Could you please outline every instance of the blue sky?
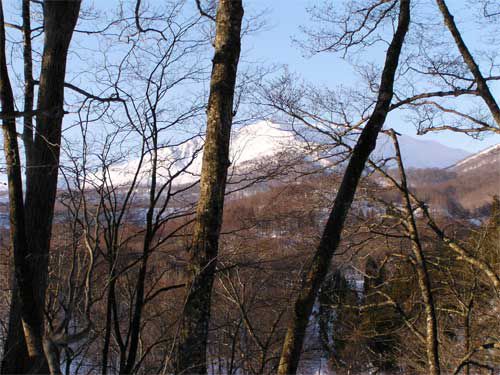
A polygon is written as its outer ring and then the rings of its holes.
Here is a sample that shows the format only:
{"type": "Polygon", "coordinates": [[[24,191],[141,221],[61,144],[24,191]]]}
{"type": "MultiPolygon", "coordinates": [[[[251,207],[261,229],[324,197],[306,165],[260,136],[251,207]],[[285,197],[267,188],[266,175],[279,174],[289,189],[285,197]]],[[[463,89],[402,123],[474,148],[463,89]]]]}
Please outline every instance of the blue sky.
{"type": "MultiPolygon", "coordinates": [[[[355,84],[357,77],[351,66],[338,56],[331,54],[321,54],[305,58],[302,50],[292,42],[292,37],[301,38],[300,26],[308,25],[309,17],[306,11],[307,6],[319,2],[310,0],[245,0],[246,14],[252,14],[266,9],[270,11],[266,16],[267,25],[260,31],[244,40],[243,50],[244,54],[243,61],[253,61],[274,64],[286,64],[290,70],[297,73],[306,80],[319,85],[355,84]]],[[[500,136],[488,136],[483,140],[477,140],[461,134],[446,132],[424,135],[424,139],[433,139],[453,147],[462,148],[471,152],[476,152],[496,143],[500,143],[500,136]]],[[[462,22],[470,16],[467,6],[467,0],[449,0],[448,4],[454,13],[469,44],[472,48],[477,47],[478,40],[482,37],[473,25],[462,22]]],[[[392,119],[390,126],[406,134],[415,135],[415,129],[410,125],[401,124],[402,120],[392,119]]],[[[493,88],[498,97],[499,91],[498,86],[493,88]]],[[[336,0],[332,0],[334,4],[336,0]]]]}
{"type": "MultiPolygon", "coordinates": [[[[287,65],[290,71],[296,73],[305,80],[315,85],[334,86],[343,85],[354,86],[359,78],[348,62],[333,54],[321,54],[306,58],[303,51],[292,41],[293,36],[300,39],[302,35],[300,27],[309,24],[309,16],[306,11],[308,5],[320,3],[324,0],[243,0],[247,17],[266,10],[264,20],[266,24],[261,30],[245,38],[242,47],[243,52],[242,59],[242,64],[287,65]]],[[[473,152],[478,151],[500,142],[500,136],[494,136],[490,135],[480,141],[464,135],[448,132],[441,132],[422,136],[426,139],[436,140],[451,147],[461,148],[473,152]]],[[[467,5],[473,0],[448,0],[448,4],[451,8],[468,42],[471,47],[480,49],[481,44],[478,40],[482,37],[474,24],[462,22],[470,17],[467,5]]],[[[396,116],[390,116],[388,120],[388,126],[393,127],[402,133],[415,135],[415,129],[410,125],[405,124],[403,119],[396,116]]],[[[112,10],[120,4],[118,0],[94,1],[84,0],[84,7],[93,6],[101,10],[112,10]]],[[[8,18],[18,18],[19,14],[17,1],[13,0],[4,5],[7,11],[8,18]],[[9,10],[14,13],[9,14],[9,10]]],[[[380,48],[373,53],[373,58],[380,62],[384,56],[384,49],[380,48]]],[[[163,0],[143,0],[143,4],[161,5],[163,0]]],[[[435,6],[434,0],[413,0],[421,6],[427,2],[431,6],[435,6]]],[[[500,91],[498,83],[493,89],[499,98],[500,91]]],[[[82,44],[74,41],[73,47],[77,50],[82,44]]],[[[336,4],[342,4],[342,0],[329,0],[336,4]]],[[[78,70],[78,63],[68,70],[78,70]]],[[[87,44],[90,39],[85,37],[83,45],[87,44]]],[[[15,70],[21,71],[21,66],[15,70]]]]}

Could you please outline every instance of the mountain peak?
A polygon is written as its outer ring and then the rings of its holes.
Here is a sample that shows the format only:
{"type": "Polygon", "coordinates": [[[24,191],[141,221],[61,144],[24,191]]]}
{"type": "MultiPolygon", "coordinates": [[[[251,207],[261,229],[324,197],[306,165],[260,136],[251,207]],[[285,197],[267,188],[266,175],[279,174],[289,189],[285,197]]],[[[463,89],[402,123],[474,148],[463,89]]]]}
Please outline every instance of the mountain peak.
{"type": "Polygon", "coordinates": [[[270,121],[264,120],[253,124],[247,125],[234,131],[232,136],[231,143],[230,157],[233,164],[239,164],[277,155],[284,152],[288,149],[297,149],[303,146],[292,131],[286,130],[282,124],[275,123],[270,121]]]}
{"type": "MultiPolygon", "coordinates": [[[[264,171],[266,167],[277,167],[297,160],[306,158],[311,151],[310,144],[294,131],[290,124],[282,124],[268,120],[264,120],[238,128],[233,128],[230,149],[231,174],[246,173],[250,171],[264,171]]],[[[201,172],[202,158],[202,139],[196,138],[176,147],[166,147],[162,150],[158,166],[158,175],[165,179],[179,172],[175,183],[181,185],[194,183],[198,180],[201,172]]],[[[399,138],[405,164],[409,168],[445,168],[470,155],[463,150],[451,148],[434,141],[427,141],[405,135],[399,138]]],[[[130,183],[138,165],[138,161],[131,160],[111,168],[109,172],[114,184],[124,186],[130,183]]],[[[393,157],[394,153],[394,146],[387,135],[381,134],[377,143],[377,147],[372,156],[376,159],[393,157]]],[[[151,166],[150,162],[142,165],[141,180],[147,181],[151,166]]],[[[348,141],[354,144],[355,138],[348,141]]]]}

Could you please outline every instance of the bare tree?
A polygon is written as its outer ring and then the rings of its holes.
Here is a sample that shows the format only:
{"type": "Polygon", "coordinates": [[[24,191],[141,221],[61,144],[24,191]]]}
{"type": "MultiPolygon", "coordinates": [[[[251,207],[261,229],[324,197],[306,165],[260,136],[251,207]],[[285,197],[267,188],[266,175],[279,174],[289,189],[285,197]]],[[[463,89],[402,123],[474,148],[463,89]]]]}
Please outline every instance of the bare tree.
{"type": "Polygon", "coordinates": [[[394,132],[390,132],[391,136],[394,142],[397,162],[400,176],[404,202],[404,211],[406,226],[412,245],[415,261],[415,266],[417,271],[419,287],[421,292],[424,303],[426,316],[426,349],[429,373],[435,375],[440,374],[439,348],[438,337],[437,316],[436,318],[434,298],[432,291],[431,282],[421,240],[415,219],[414,210],[408,191],[408,186],[407,179],[397,136],[394,132]]]}
{"type": "Polygon", "coordinates": [[[294,304],[292,317],[288,329],[284,344],[278,374],[291,374],[296,373],[299,361],[307,325],[318,291],[327,273],[331,259],[339,243],[344,222],[355,194],[356,189],[366,162],[370,154],[375,147],[377,137],[385,121],[392,100],[394,80],[402,47],[410,22],[410,1],[401,0],[398,26],[387,52],[385,64],[382,75],[378,98],[373,112],[358,140],[344,175],[331,212],[325,227],[322,238],[310,266],[303,279],[303,285],[294,304]]]}
{"type": "MultiPolygon", "coordinates": [[[[446,4],[445,0],[436,0],[436,1],[444,19],[445,24],[449,30],[462,57],[474,78],[479,94],[488,107],[496,123],[500,126],[500,109],[496,101],[491,92],[486,80],[481,72],[479,67],[464,41],[462,36],[455,23],[454,18],[446,4]]],[[[493,128],[494,131],[499,132],[500,130],[493,128]]]]}
{"type": "MultiPolygon", "coordinates": [[[[44,3],[44,28],[45,38],[42,59],[42,67],[38,97],[38,114],[32,147],[27,153],[33,157],[32,164],[29,160],[26,182],[26,200],[23,208],[25,217],[19,223],[13,222],[13,228],[31,233],[23,247],[15,249],[16,285],[19,289],[14,298],[20,298],[20,316],[12,318],[11,329],[15,330],[21,327],[14,319],[22,320],[29,360],[24,371],[36,371],[44,366],[45,359],[43,346],[45,293],[47,282],[47,272],[53,214],[57,184],[64,97],[64,84],[67,55],[73,31],[77,22],[81,1],[75,0],[67,1],[48,1],[44,3]]],[[[11,201],[21,210],[23,193],[22,185],[16,185],[17,192],[12,191],[11,201]]],[[[13,351],[7,350],[7,355],[11,356],[4,359],[4,367],[11,368],[17,360],[13,351]]],[[[28,81],[31,61],[28,57],[25,65],[28,81]]],[[[28,33],[26,21],[28,9],[23,9],[25,22],[24,32],[28,33]]],[[[32,88],[27,88],[26,94],[29,98],[32,88]]],[[[28,133],[25,144],[30,148],[31,140],[27,140],[28,133]]],[[[20,169],[20,159],[16,166],[20,169]]],[[[16,335],[21,336],[17,330],[16,335]]],[[[26,103],[30,106],[30,100],[26,103]]]]}
{"type": "Polygon", "coordinates": [[[203,374],[207,372],[207,363],[206,358],[208,331],[210,319],[211,294],[217,260],[219,236],[222,220],[227,171],[229,166],[229,153],[230,137],[233,114],[233,102],[241,39],[241,26],[243,15],[242,0],[220,0],[217,8],[216,23],[215,48],[207,112],[207,134],[205,142],[200,185],[200,194],[197,209],[192,243],[189,249],[189,275],[187,283],[187,293],[185,302],[175,363],[175,371],[179,373],[196,373],[203,374]]]}
{"type": "MultiPolygon", "coordinates": [[[[179,88],[198,83],[205,74],[199,58],[207,42],[200,32],[200,15],[188,13],[184,2],[170,2],[151,15],[146,9],[134,9],[133,17],[121,17],[103,38],[104,43],[117,44],[125,50],[118,65],[110,64],[105,71],[105,79],[95,83],[114,98],[117,103],[93,120],[93,114],[98,108],[99,99],[93,96],[80,112],[81,149],[68,141],[67,157],[74,166],[62,168],[72,177],[68,189],[78,202],[81,196],[86,204],[83,218],[76,217],[86,233],[96,224],[100,232],[88,242],[97,243],[101,261],[97,266],[102,274],[94,284],[101,299],[96,305],[93,318],[99,337],[86,346],[93,357],[92,365],[101,372],[135,373],[142,371],[161,371],[170,358],[177,315],[169,313],[176,303],[168,300],[169,291],[183,290],[184,284],[180,278],[184,262],[180,255],[179,239],[185,237],[184,231],[191,223],[198,172],[192,168],[201,151],[202,135],[195,125],[205,106],[199,99],[201,94],[179,96],[179,88]],[[91,124],[98,121],[106,127],[105,134],[93,131],[91,124]],[[94,203],[102,207],[99,215],[93,214],[94,203]],[[121,34],[127,35],[127,41],[115,36],[121,34]]],[[[103,50],[103,60],[109,59],[108,52],[103,50]]],[[[80,364],[85,363],[85,358],[77,358],[80,364]]]]}

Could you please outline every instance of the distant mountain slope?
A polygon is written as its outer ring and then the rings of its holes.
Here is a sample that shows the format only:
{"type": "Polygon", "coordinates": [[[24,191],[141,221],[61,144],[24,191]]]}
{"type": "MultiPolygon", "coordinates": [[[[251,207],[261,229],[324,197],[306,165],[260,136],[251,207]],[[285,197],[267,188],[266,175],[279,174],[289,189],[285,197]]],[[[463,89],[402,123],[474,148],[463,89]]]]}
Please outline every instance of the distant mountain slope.
{"type": "Polygon", "coordinates": [[[500,171],[500,144],[497,144],[470,156],[451,166],[449,169],[458,173],[464,173],[473,170],[484,169],[486,173],[486,171],[500,171]]]}
{"type": "Polygon", "coordinates": [[[448,168],[440,170],[415,170],[410,173],[410,178],[414,186],[425,200],[435,205],[446,206],[452,201],[456,202],[462,207],[469,210],[475,210],[486,206],[490,204],[494,195],[500,195],[500,143],[459,161],[448,168]]]}
{"type": "MultiPolygon", "coordinates": [[[[286,125],[274,123],[269,121],[261,121],[233,131],[230,154],[231,166],[230,175],[237,176],[253,170],[258,171],[264,169],[270,165],[275,169],[290,163],[290,159],[303,160],[311,151],[310,144],[295,133],[286,125]]],[[[401,148],[407,168],[444,168],[456,163],[469,155],[466,151],[448,147],[437,142],[418,139],[403,135],[400,139],[401,148]]],[[[183,171],[176,179],[176,184],[187,184],[195,182],[199,177],[201,169],[203,140],[199,137],[189,141],[178,147],[162,149],[159,153],[160,164],[158,171],[160,175],[160,180],[169,178],[174,172],[183,171]]],[[[130,160],[125,163],[120,164],[110,168],[109,176],[115,185],[125,185],[131,182],[138,165],[138,160],[130,160]]],[[[389,137],[382,133],[377,143],[377,147],[373,154],[373,159],[387,158],[394,155],[394,148],[389,137]]],[[[145,162],[143,166],[143,171],[140,180],[147,176],[149,163],[145,162]]]]}
{"type": "MultiPolygon", "coordinates": [[[[447,146],[436,141],[426,140],[405,135],[400,135],[399,140],[404,163],[407,168],[445,168],[454,164],[458,161],[469,156],[471,154],[464,150],[447,146]]],[[[374,154],[378,156],[382,156],[386,157],[393,156],[395,152],[392,140],[386,135],[382,133],[377,142],[377,147],[374,154]]]]}
{"type": "Polygon", "coordinates": [[[476,208],[491,203],[493,195],[500,195],[500,144],[497,144],[465,159],[452,166],[450,170],[457,174],[457,185],[456,187],[460,203],[466,208],[476,208]]]}

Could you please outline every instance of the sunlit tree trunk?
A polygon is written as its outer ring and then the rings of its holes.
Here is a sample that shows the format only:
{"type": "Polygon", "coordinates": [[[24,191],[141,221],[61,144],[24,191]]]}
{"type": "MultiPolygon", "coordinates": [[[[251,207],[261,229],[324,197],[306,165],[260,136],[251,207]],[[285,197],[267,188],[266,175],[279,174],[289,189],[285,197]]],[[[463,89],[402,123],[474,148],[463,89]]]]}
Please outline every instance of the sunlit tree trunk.
{"type": "Polygon", "coordinates": [[[189,271],[187,291],[180,331],[175,363],[176,373],[203,374],[207,372],[206,357],[207,341],[211,303],[211,294],[217,260],[219,237],[223,214],[223,207],[229,157],[230,136],[233,114],[233,102],[237,69],[240,53],[241,35],[241,24],[243,16],[242,0],[220,0],[217,8],[216,23],[215,50],[210,86],[210,93],[207,111],[207,133],[205,142],[200,187],[200,195],[196,215],[192,244],[189,250],[189,271]]]}
{"type": "Polygon", "coordinates": [[[406,228],[411,241],[414,258],[414,263],[417,275],[418,283],[424,306],[426,321],[426,352],[429,375],[440,375],[439,348],[437,321],[430,277],[425,256],[419,234],[415,218],[408,187],[405,169],[403,163],[398,140],[394,132],[390,132],[393,139],[396,153],[396,158],[401,180],[401,190],[404,200],[404,209],[406,228]]]}

